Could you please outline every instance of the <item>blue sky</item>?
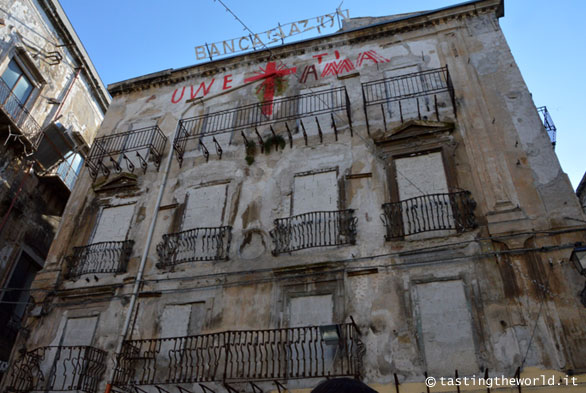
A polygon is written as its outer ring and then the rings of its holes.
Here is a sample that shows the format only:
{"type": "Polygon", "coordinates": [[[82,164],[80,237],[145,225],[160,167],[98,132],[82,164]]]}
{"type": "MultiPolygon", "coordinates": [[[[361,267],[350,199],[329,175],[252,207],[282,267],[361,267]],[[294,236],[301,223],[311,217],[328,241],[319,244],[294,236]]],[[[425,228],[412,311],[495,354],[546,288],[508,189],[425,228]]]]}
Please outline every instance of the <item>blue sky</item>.
{"type": "MultiPolygon", "coordinates": [[[[211,43],[243,35],[243,28],[217,1],[211,0],[103,0],[97,1],[59,0],[86,48],[104,83],[108,84],[170,68],[179,68],[196,63],[194,47],[205,42],[211,43]]],[[[505,0],[505,17],[499,20],[513,54],[537,106],[547,105],[558,131],[556,150],[564,171],[568,174],[575,189],[586,170],[585,127],[579,117],[585,106],[586,74],[583,70],[586,60],[586,23],[583,18],[586,13],[586,2],[579,0],[559,0],[555,2],[540,0],[505,0]]],[[[333,12],[340,5],[340,0],[309,1],[223,0],[255,32],[265,31],[284,23],[333,12]]],[[[377,16],[441,8],[461,1],[437,0],[385,1],[373,0],[344,0],[341,8],[350,10],[350,17],[377,16]]]]}

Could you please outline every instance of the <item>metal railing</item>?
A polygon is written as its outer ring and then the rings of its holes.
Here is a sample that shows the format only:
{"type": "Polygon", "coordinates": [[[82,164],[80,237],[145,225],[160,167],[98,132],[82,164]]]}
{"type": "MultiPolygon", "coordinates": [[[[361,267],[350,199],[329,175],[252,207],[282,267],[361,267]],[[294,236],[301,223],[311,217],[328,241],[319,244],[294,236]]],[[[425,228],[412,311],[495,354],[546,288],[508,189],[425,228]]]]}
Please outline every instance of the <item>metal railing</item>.
{"type": "Polygon", "coordinates": [[[468,229],[472,229],[477,226],[474,211],[476,204],[469,191],[460,191],[460,192],[424,195],[404,200],[394,203],[386,203],[382,205],[383,213],[381,217],[386,228],[386,240],[401,238],[405,236],[432,231],[454,230],[461,232],[468,229]]]}
{"type": "Polygon", "coordinates": [[[126,386],[188,383],[218,381],[250,381],[348,376],[358,377],[360,373],[364,348],[355,325],[349,323],[327,326],[319,326],[258,330],[230,331],[183,337],[162,338],[125,341],[114,375],[114,385],[120,387],[126,386]],[[324,327],[336,332],[335,338],[331,339],[324,336],[324,327]]]}
{"type": "Polygon", "coordinates": [[[196,228],[176,233],[163,235],[163,239],[157,246],[157,253],[159,257],[159,263],[156,265],[160,268],[188,262],[203,261],[228,260],[229,249],[231,240],[231,226],[223,226],[221,227],[208,227],[196,228]]]}
{"type": "Polygon", "coordinates": [[[542,106],[537,108],[539,114],[543,124],[547,132],[551,142],[554,147],[556,143],[556,135],[557,131],[556,127],[546,106],[542,106]]]}
{"type": "Polygon", "coordinates": [[[78,177],[78,173],[76,169],[70,163],[65,160],[55,169],[55,175],[59,177],[67,187],[71,191],[76,182],[78,177]]]}
{"type": "Polygon", "coordinates": [[[19,128],[20,132],[24,135],[35,149],[38,145],[42,136],[41,128],[26,108],[12,92],[8,85],[0,77],[0,97],[1,107],[4,112],[12,121],[19,128]]]}
{"type": "Polygon", "coordinates": [[[242,106],[232,109],[215,112],[179,120],[179,131],[173,143],[179,162],[181,163],[185,152],[185,148],[188,140],[207,136],[211,136],[266,125],[294,120],[341,111],[345,111],[351,128],[351,115],[350,102],[345,86],[325,90],[275,99],[269,102],[261,102],[242,106]],[[264,115],[263,108],[271,104],[275,109],[270,116],[264,115]]]}
{"type": "Polygon", "coordinates": [[[317,247],[334,246],[349,244],[355,244],[356,240],[356,224],[357,218],[355,218],[353,209],[336,211],[319,211],[306,213],[286,218],[274,219],[275,228],[269,232],[274,244],[273,255],[309,248],[317,247]]]}
{"type": "Polygon", "coordinates": [[[125,272],[128,261],[131,254],[134,240],[127,240],[125,241],[111,241],[95,243],[85,246],[73,248],[73,255],[67,256],[68,266],[67,278],[77,278],[84,274],[95,273],[112,273],[125,272]]]}
{"type": "Polygon", "coordinates": [[[14,363],[7,375],[6,391],[20,393],[38,391],[82,391],[88,393],[97,393],[98,385],[106,368],[106,352],[89,346],[46,346],[28,352],[14,363]]]}
{"type": "Polygon", "coordinates": [[[424,114],[435,115],[436,119],[440,122],[440,114],[438,100],[438,94],[448,93],[454,116],[456,118],[456,110],[454,89],[447,66],[418,72],[362,83],[362,88],[364,108],[368,131],[370,131],[370,125],[368,113],[368,107],[380,105],[381,115],[385,131],[388,122],[392,121],[393,111],[398,114],[398,119],[402,123],[415,117],[421,120],[424,114]],[[413,113],[406,110],[405,105],[411,102],[417,108],[413,108],[413,113]],[[433,97],[433,102],[425,98],[433,97]]]}
{"type": "Polygon", "coordinates": [[[151,156],[158,171],[167,139],[158,126],[153,126],[97,138],[94,142],[86,162],[88,168],[91,176],[95,179],[100,171],[106,176],[111,172],[104,160],[108,159],[112,168],[118,173],[122,172],[121,162],[132,173],[136,166],[132,159],[126,153],[136,152],[137,163],[142,167],[145,173],[148,166],[147,162],[151,156]],[[142,150],[143,155],[139,154],[142,150]]]}

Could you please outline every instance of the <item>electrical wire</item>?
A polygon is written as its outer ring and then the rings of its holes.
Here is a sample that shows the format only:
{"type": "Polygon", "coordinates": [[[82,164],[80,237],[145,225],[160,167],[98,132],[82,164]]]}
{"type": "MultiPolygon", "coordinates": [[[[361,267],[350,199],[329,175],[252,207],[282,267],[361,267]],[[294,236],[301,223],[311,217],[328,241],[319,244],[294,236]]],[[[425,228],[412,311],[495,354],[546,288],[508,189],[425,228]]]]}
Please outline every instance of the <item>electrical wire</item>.
{"type": "MultiPolygon", "coordinates": [[[[357,268],[359,270],[379,268],[399,268],[415,266],[419,267],[447,262],[453,262],[502,255],[532,252],[547,252],[565,249],[574,249],[574,243],[556,246],[527,248],[487,252],[465,255],[431,259],[423,261],[413,261],[398,263],[389,263],[369,265],[362,265],[357,268]]],[[[283,277],[270,277],[230,282],[222,282],[199,286],[195,288],[173,288],[150,291],[141,291],[142,294],[156,293],[167,294],[192,292],[217,287],[238,286],[258,283],[287,280],[289,276],[284,275],[283,277]]],[[[234,272],[214,273],[205,275],[189,276],[143,280],[142,283],[157,283],[167,281],[179,281],[199,279],[209,279],[239,275],[248,275],[252,273],[266,273],[273,272],[275,268],[267,268],[253,270],[234,272]]],[[[316,263],[321,264],[331,263],[336,264],[346,264],[350,262],[376,259],[384,257],[401,256],[405,254],[399,252],[360,257],[356,257],[344,259],[322,261],[316,263]]],[[[120,299],[127,298],[130,294],[121,294],[75,302],[52,303],[52,305],[60,306],[81,305],[90,303],[103,302],[109,299],[120,299]]],[[[553,293],[538,282],[529,277],[522,272],[513,264],[509,263],[523,278],[532,282],[545,294],[575,304],[575,299],[563,297],[553,293]]],[[[305,278],[319,276],[325,272],[295,273],[295,278],[305,278]]],[[[345,268],[331,269],[326,273],[353,271],[345,268]]],[[[28,304],[28,302],[15,302],[9,304],[28,304]]],[[[0,304],[9,302],[0,301],[0,304]]]]}
{"type": "MultiPolygon", "coordinates": [[[[324,260],[316,262],[316,264],[339,263],[345,263],[351,261],[357,261],[375,259],[386,257],[401,257],[426,252],[436,252],[451,249],[455,246],[457,246],[485,241],[497,241],[521,236],[534,235],[555,236],[566,233],[581,232],[586,232],[586,226],[561,230],[535,231],[530,231],[487,237],[481,237],[460,241],[448,243],[436,246],[420,247],[409,250],[378,254],[366,256],[334,260],[324,260]]],[[[211,277],[222,276],[228,274],[233,275],[242,274],[259,273],[273,271],[273,267],[272,268],[256,269],[241,271],[213,273],[205,277],[211,277]]],[[[164,278],[142,279],[143,283],[185,280],[191,280],[204,277],[200,275],[193,275],[180,277],[164,278]]],[[[483,255],[500,255],[533,251],[542,250],[543,247],[497,251],[490,253],[486,253],[483,255]]],[[[5,287],[0,290],[5,291],[42,292],[48,293],[55,292],[55,289],[33,288],[28,289],[5,287]]],[[[121,283],[119,287],[132,285],[132,283],[121,283]]],[[[391,266],[401,266],[404,264],[394,264],[391,266]]],[[[425,262],[417,262],[418,265],[425,262]]],[[[440,261],[450,260],[449,258],[440,261]]]]}
{"type": "MultiPolygon", "coordinates": [[[[214,2],[218,1],[225,9],[228,12],[240,23],[249,34],[256,36],[256,35],[244,22],[238,15],[234,12],[221,0],[213,0],[214,2]]],[[[424,192],[397,168],[395,168],[396,172],[404,178],[415,188],[423,195],[426,193],[424,192]]],[[[364,136],[357,131],[356,134],[365,144],[369,149],[372,148],[364,136]]],[[[262,47],[270,53],[270,58],[274,58],[274,54],[271,49],[264,42],[260,41],[262,45],[262,47]]],[[[318,93],[317,97],[328,109],[332,109],[329,103],[324,101],[322,97],[318,93]]],[[[329,112],[343,122],[345,120],[336,112],[329,112]]],[[[286,67],[286,65],[279,59],[277,59],[280,67],[286,67]]],[[[301,83],[300,78],[295,72],[293,75],[297,80],[298,83],[301,83]]],[[[311,93],[315,93],[310,86],[306,89],[311,93]]],[[[371,153],[379,158],[374,151],[371,151],[371,153]]],[[[339,8],[343,2],[343,0],[340,4],[339,8]]],[[[232,132],[231,130],[226,132],[232,132]]]]}

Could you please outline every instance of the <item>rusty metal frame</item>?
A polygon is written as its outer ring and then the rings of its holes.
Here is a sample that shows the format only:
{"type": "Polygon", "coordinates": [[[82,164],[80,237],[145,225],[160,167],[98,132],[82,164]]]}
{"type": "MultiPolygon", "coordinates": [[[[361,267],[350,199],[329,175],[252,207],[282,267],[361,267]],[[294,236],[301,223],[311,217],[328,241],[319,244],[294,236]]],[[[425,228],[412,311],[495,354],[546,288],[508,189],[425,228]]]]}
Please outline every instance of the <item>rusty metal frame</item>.
{"type": "Polygon", "coordinates": [[[397,202],[382,204],[383,212],[381,219],[386,228],[385,240],[401,239],[406,236],[424,232],[448,230],[453,230],[460,232],[477,227],[474,211],[476,204],[469,191],[457,191],[459,192],[422,195],[397,202]]]}
{"type": "Polygon", "coordinates": [[[158,171],[159,170],[167,139],[158,126],[153,126],[100,137],[95,140],[85,163],[89,170],[91,178],[95,179],[98,175],[101,168],[107,177],[110,173],[103,161],[106,157],[111,161],[114,167],[115,171],[119,173],[123,170],[118,163],[118,158],[125,158],[127,169],[133,173],[134,166],[127,157],[126,153],[135,151],[142,167],[146,174],[147,162],[151,156],[158,171]],[[142,157],[139,153],[140,150],[147,150],[146,156],[142,157]]]}
{"type": "Polygon", "coordinates": [[[339,338],[335,344],[326,344],[318,326],[256,330],[228,331],[191,336],[147,339],[125,340],[122,351],[117,363],[114,377],[113,386],[123,389],[131,387],[188,384],[199,384],[204,393],[215,393],[202,383],[218,382],[230,392],[234,393],[233,383],[244,382],[250,383],[255,393],[263,392],[254,382],[263,381],[276,383],[279,391],[286,390],[279,380],[348,376],[357,378],[361,374],[364,345],[354,323],[338,324],[339,338]]]}
{"type": "Polygon", "coordinates": [[[403,113],[402,102],[410,100],[416,100],[418,113],[417,117],[420,121],[422,117],[419,98],[424,97],[434,97],[434,107],[436,119],[440,119],[437,102],[437,94],[448,93],[455,118],[457,116],[454,88],[447,65],[446,66],[398,76],[362,83],[363,106],[368,133],[370,136],[371,128],[368,109],[371,106],[376,106],[381,105],[382,115],[385,131],[387,127],[387,121],[383,104],[388,104],[397,103],[399,108],[400,120],[402,124],[406,120],[403,113]]]}

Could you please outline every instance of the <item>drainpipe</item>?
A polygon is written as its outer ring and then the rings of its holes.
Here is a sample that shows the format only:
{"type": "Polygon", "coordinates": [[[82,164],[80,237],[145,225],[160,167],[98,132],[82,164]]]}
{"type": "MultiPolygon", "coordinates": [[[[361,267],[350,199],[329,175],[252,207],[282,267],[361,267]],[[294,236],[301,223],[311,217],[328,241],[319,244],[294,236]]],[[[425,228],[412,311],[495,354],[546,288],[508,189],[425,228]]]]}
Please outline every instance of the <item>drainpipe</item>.
{"type": "MultiPolygon", "coordinates": [[[[168,158],[165,166],[164,175],[159,191],[156,203],[154,208],[146,242],[143,251],[138,271],[131,296],[129,306],[124,323],[123,327],[115,353],[115,361],[118,362],[118,357],[121,352],[124,340],[128,332],[133,313],[137,300],[149,250],[152,240],[159,210],[168,178],[172,161],[174,151],[172,141],[174,141],[179,129],[180,125],[179,122],[171,140],[168,158]]],[[[113,368],[109,381],[113,381],[115,370],[115,368],[113,368]]],[[[111,389],[111,385],[107,384],[106,393],[111,389]]]]}

